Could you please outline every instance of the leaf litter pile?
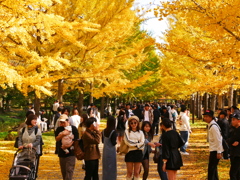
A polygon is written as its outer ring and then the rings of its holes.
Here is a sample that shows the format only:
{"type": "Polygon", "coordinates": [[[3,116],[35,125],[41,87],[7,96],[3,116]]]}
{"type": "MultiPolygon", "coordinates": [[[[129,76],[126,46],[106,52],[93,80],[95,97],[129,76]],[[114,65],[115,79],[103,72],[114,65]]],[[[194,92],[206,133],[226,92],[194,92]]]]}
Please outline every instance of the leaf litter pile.
{"type": "MultiPolygon", "coordinates": [[[[209,153],[207,139],[207,135],[206,124],[199,120],[193,126],[191,123],[192,129],[192,133],[190,136],[189,144],[187,150],[190,155],[183,155],[183,161],[184,165],[178,173],[177,179],[182,180],[202,180],[206,179],[207,174],[208,158],[209,153]]],[[[48,132],[43,134],[43,137],[45,145],[43,147],[43,155],[40,159],[40,162],[38,176],[37,180],[53,179],[55,180],[62,179],[60,169],[58,158],[56,154],[54,154],[55,148],[55,141],[53,132],[48,132]]],[[[2,180],[8,179],[9,171],[12,165],[13,156],[16,150],[13,146],[14,142],[12,141],[0,141],[0,176],[2,180]]],[[[218,169],[220,180],[225,180],[229,179],[229,175],[230,161],[221,159],[219,164],[218,169]]],[[[126,168],[124,160],[124,155],[117,154],[117,179],[124,180],[126,176],[126,168]]],[[[157,168],[157,164],[154,164],[152,159],[153,155],[152,153],[150,156],[150,168],[149,175],[148,179],[160,179],[158,175],[157,168]]],[[[77,161],[76,164],[74,174],[74,179],[83,179],[85,172],[82,168],[82,161],[77,161]]],[[[101,180],[102,171],[101,160],[100,159],[99,174],[101,180]]],[[[153,141],[157,142],[160,136],[155,136],[153,141]]],[[[102,130],[106,124],[101,124],[101,128],[102,130]]],[[[103,145],[100,143],[100,148],[102,152],[103,145]]]]}

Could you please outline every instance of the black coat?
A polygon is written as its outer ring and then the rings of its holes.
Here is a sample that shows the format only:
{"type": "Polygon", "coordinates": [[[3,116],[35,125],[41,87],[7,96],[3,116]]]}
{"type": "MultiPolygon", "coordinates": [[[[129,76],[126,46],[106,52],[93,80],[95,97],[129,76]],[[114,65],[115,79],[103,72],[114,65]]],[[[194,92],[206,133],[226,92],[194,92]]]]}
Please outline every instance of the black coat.
{"type": "Polygon", "coordinates": [[[219,119],[217,122],[217,123],[221,129],[221,132],[223,139],[227,139],[229,136],[229,124],[227,119],[219,119]]]}
{"type": "Polygon", "coordinates": [[[142,110],[137,108],[138,109],[133,110],[133,114],[137,116],[139,119],[140,120],[144,119],[143,118],[142,110]]]}
{"type": "Polygon", "coordinates": [[[229,145],[230,149],[230,156],[233,157],[240,157],[240,133],[240,127],[236,128],[234,128],[234,130],[232,134],[231,135],[231,136],[227,141],[229,145]],[[239,143],[237,146],[232,146],[232,144],[236,141],[238,141],[239,143]]]}
{"type": "Polygon", "coordinates": [[[163,159],[167,159],[166,168],[168,170],[179,170],[181,166],[183,166],[182,158],[180,153],[178,149],[179,148],[185,144],[185,143],[180,136],[175,130],[172,130],[168,131],[163,134],[162,135],[162,155],[163,159]]]}
{"type": "Polygon", "coordinates": [[[158,123],[159,121],[159,119],[161,115],[160,111],[158,109],[154,109],[153,114],[153,119],[154,117],[153,121],[154,123],[158,123]]]}
{"type": "Polygon", "coordinates": [[[161,117],[162,119],[166,118],[169,119],[169,112],[167,110],[165,114],[162,110],[161,117]]]}

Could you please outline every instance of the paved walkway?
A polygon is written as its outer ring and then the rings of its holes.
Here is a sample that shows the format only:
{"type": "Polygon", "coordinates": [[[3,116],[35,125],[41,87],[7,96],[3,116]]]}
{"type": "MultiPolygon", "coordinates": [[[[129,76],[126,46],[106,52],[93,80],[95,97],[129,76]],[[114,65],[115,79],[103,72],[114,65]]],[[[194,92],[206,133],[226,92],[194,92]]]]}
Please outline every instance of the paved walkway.
{"type": "MultiPolygon", "coordinates": [[[[190,139],[188,151],[191,154],[188,156],[183,156],[184,165],[178,173],[178,180],[199,180],[206,179],[206,174],[208,159],[208,145],[206,142],[206,130],[203,126],[200,128],[192,128],[193,133],[191,134],[190,139]]],[[[54,138],[49,136],[49,141],[45,140],[45,142],[49,147],[44,149],[45,154],[41,157],[38,176],[37,180],[58,180],[62,179],[61,176],[58,158],[54,153],[54,138]]],[[[13,145],[13,141],[0,141],[0,180],[8,179],[9,170],[12,164],[12,158],[15,151],[12,147],[13,145]],[[5,157],[9,160],[4,159],[5,157]]],[[[124,156],[117,154],[117,170],[118,174],[117,176],[117,180],[125,179],[126,175],[126,168],[124,160],[124,156]]],[[[229,162],[221,160],[219,169],[220,175],[220,180],[227,180],[228,179],[229,162]]],[[[150,167],[149,180],[160,179],[157,172],[157,164],[154,164],[152,159],[153,155],[152,153],[150,156],[150,167]]],[[[74,173],[74,180],[83,180],[85,171],[81,169],[82,165],[82,161],[77,161],[74,173]]],[[[101,180],[102,170],[101,161],[100,159],[99,174],[101,180]]],[[[159,136],[154,136],[154,142],[158,141],[159,136]]],[[[100,143],[100,148],[102,152],[103,145],[100,143]]]]}

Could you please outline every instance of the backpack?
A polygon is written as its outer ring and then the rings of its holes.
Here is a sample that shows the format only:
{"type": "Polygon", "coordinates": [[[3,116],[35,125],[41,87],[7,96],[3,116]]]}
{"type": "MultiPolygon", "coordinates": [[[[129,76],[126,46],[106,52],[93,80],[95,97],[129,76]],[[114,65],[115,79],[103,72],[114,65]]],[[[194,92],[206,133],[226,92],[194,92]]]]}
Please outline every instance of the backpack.
{"type": "MultiPolygon", "coordinates": [[[[41,136],[40,143],[40,154],[39,154],[41,157],[42,153],[42,145],[44,145],[42,138],[41,136]]],[[[14,145],[15,148],[18,148],[18,143],[19,137],[16,137],[14,145]]],[[[35,128],[35,136],[37,134],[38,130],[38,128],[35,128]]],[[[25,127],[23,127],[22,130],[22,135],[25,131],[25,127]]]]}
{"type": "MultiPolygon", "coordinates": [[[[223,137],[222,138],[222,144],[224,151],[228,151],[229,149],[228,143],[227,143],[225,139],[223,139],[223,137]]],[[[211,124],[209,128],[209,129],[214,125],[216,125],[218,128],[220,132],[221,136],[222,136],[222,134],[221,129],[217,124],[211,124]]]]}

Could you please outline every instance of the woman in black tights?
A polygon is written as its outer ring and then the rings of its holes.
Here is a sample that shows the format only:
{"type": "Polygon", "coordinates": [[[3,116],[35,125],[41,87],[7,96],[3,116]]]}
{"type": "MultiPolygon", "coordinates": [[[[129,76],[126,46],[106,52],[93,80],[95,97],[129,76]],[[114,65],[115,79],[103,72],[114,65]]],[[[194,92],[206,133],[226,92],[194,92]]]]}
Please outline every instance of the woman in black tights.
{"type": "Polygon", "coordinates": [[[145,138],[145,145],[143,153],[143,159],[142,164],[144,172],[143,175],[143,180],[146,180],[148,176],[149,172],[149,155],[151,151],[151,147],[155,148],[155,144],[151,142],[153,138],[153,133],[151,123],[148,121],[144,121],[142,125],[142,130],[144,134],[145,138]]]}

